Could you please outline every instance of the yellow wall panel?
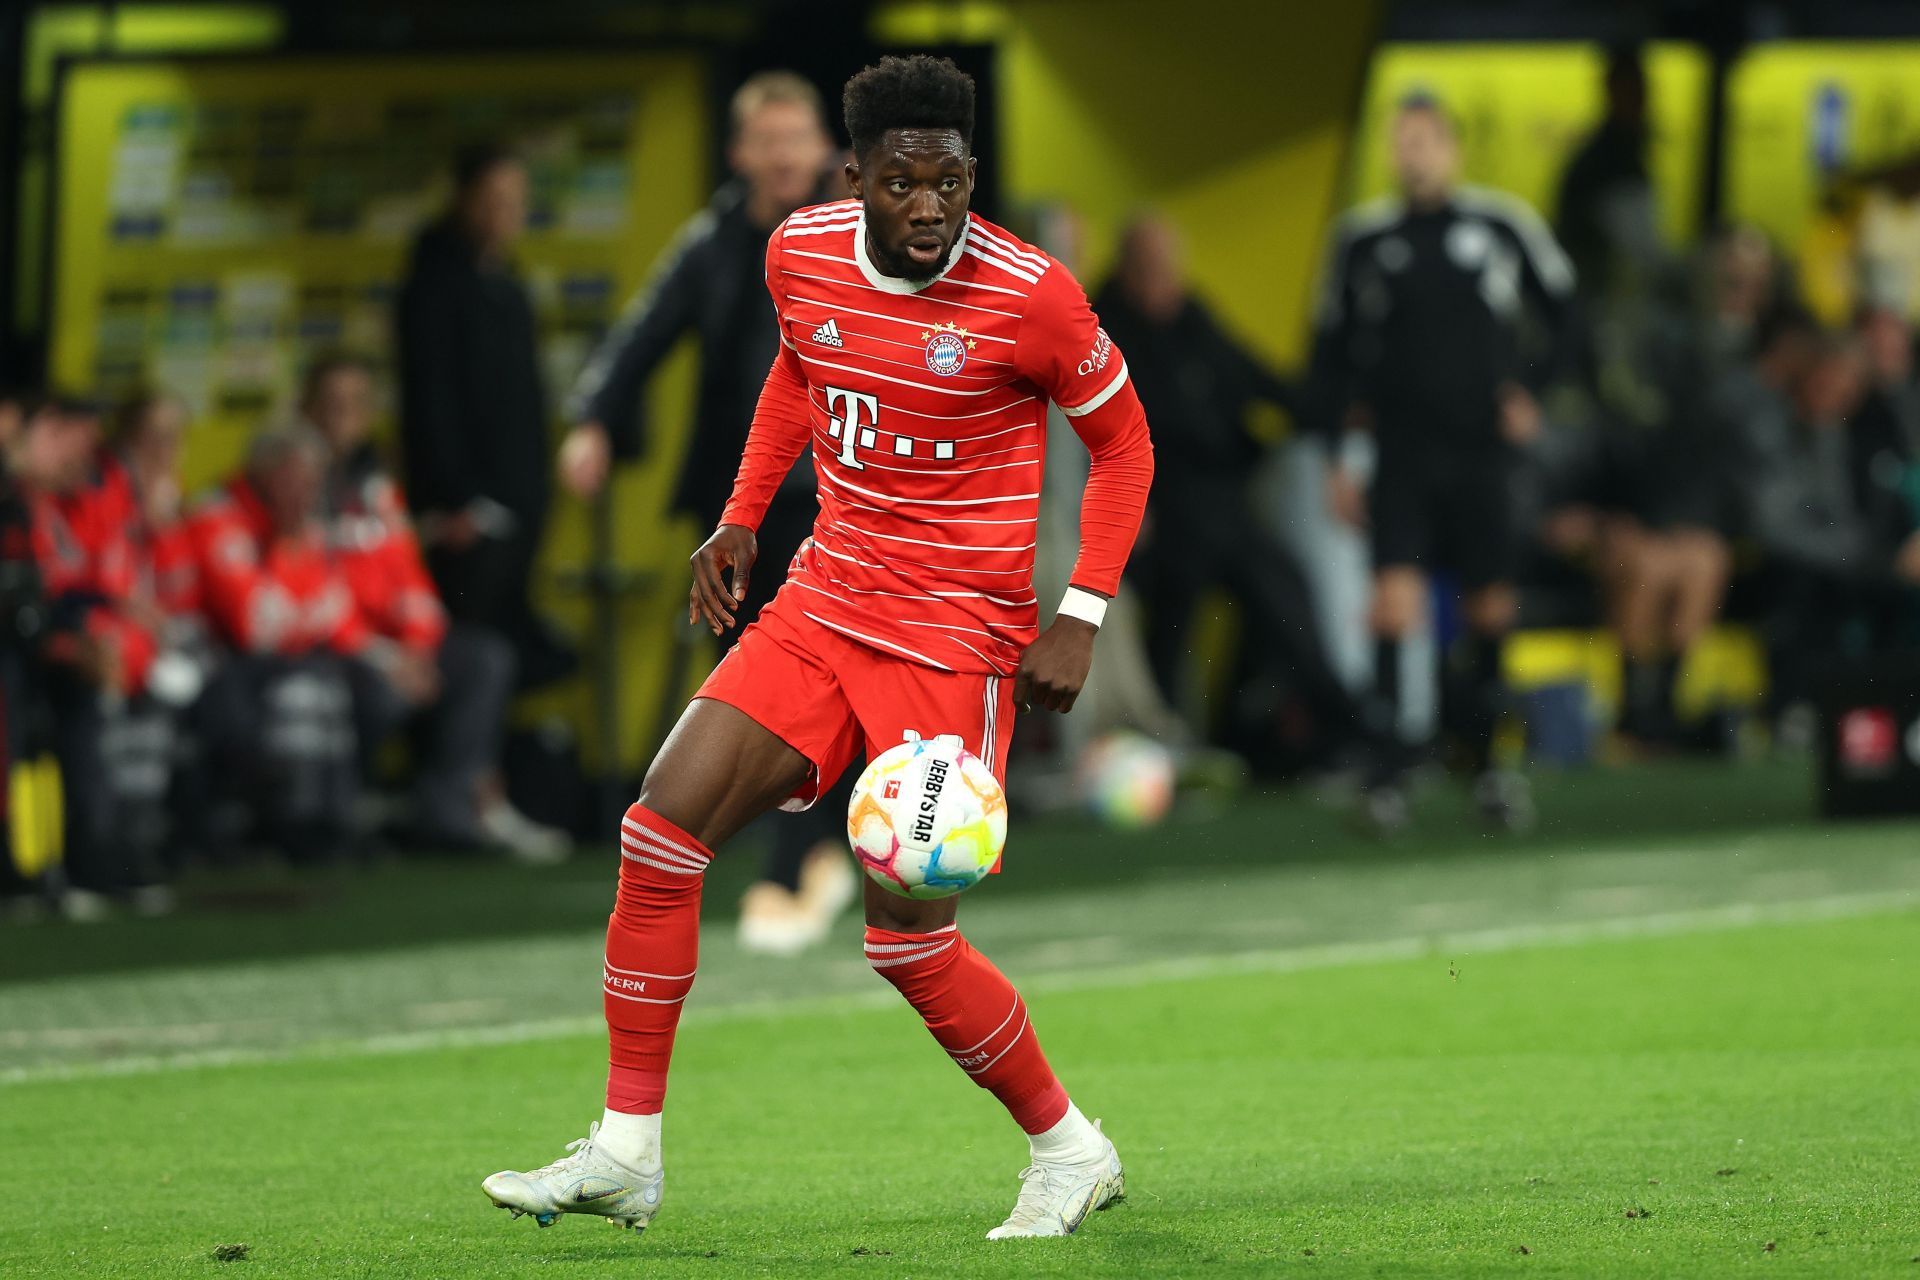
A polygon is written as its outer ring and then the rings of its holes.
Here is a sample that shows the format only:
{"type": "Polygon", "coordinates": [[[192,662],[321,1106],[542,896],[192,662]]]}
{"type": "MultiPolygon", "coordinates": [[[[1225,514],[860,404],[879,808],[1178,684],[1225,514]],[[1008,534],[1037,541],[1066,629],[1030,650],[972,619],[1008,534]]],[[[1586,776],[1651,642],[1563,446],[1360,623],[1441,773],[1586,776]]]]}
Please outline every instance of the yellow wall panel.
{"type": "MultiPolygon", "coordinates": [[[[1405,44],[1384,44],[1376,54],[1368,80],[1350,183],[1355,199],[1371,198],[1391,190],[1386,126],[1399,99],[1420,89],[1439,97],[1459,124],[1465,180],[1521,196],[1550,220],[1555,216],[1560,176],[1577,147],[1602,117],[1604,52],[1589,43],[1405,44]]],[[[1705,54],[1690,44],[1656,43],[1645,49],[1652,138],[1649,159],[1663,233],[1676,246],[1690,242],[1697,228],[1710,70],[1705,54]]]]}

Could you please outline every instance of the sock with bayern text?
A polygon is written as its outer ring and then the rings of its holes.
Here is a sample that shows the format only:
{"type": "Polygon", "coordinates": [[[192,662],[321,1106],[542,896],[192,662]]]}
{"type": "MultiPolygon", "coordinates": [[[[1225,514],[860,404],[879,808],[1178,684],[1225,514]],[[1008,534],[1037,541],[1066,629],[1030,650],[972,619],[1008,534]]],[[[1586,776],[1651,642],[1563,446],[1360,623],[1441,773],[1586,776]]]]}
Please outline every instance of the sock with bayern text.
{"type": "Polygon", "coordinates": [[[934,1039],[976,1083],[992,1092],[1029,1136],[1045,1134],[1069,1116],[1070,1100],[1045,1059],[1021,997],[1005,976],[960,935],[954,924],[929,933],[903,933],[868,926],[865,949],[870,964],[899,991],[923,1018],[934,1039]]]}

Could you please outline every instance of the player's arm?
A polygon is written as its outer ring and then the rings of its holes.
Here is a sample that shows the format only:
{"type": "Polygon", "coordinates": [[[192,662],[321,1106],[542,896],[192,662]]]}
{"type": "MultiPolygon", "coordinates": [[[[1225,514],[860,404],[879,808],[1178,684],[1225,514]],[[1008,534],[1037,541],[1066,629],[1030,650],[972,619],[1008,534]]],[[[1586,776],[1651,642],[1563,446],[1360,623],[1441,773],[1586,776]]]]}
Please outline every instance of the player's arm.
{"type": "Polygon", "coordinates": [[[630,459],[639,455],[643,433],[641,389],[681,336],[693,325],[705,263],[697,248],[711,236],[713,215],[704,212],[688,223],[663,255],[646,282],[596,348],[568,396],[567,415],[574,425],[561,449],[561,476],[576,493],[594,493],[604,481],[611,458],[630,459]]]}
{"type": "Polygon", "coordinates": [[[402,425],[410,480],[416,491],[430,494],[433,508],[450,516],[462,513],[483,495],[463,405],[455,390],[468,384],[458,328],[464,319],[446,304],[446,283],[432,277],[411,282],[402,290],[398,311],[397,333],[401,366],[402,425]],[[430,468],[431,476],[419,473],[430,468]]]}
{"type": "Polygon", "coordinates": [[[1357,411],[1355,390],[1359,383],[1353,357],[1357,309],[1353,267],[1359,241],[1343,224],[1339,227],[1323,268],[1315,310],[1313,339],[1306,380],[1294,410],[1296,422],[1307,434],[1320,438],[1328,460],[1326,501],[1331,514],[1344,523],[1357,528],[1365,523],[1365,494],[1351,464],[1348,428],[1357,411]]]}
{"type": "Polygon", "coordinates": [[[1016,705],[1070,711],[1090,671],[1094,641],[1108,601],[1115,594],[1143,518],[1154,469],[1152,445],[1145,416],[1122,355],[1099,326],[1083,292],[1063,266],[1050,267],[1030,299],[1016,344],[1015,364],[1057,404],[1089,451],[1091,463],[1081,506],[1079,553],[1054,623],[1024,653],[1014,681],[1016,705]]]}
{"type": "Polygon", "coordinates": [[[1546,346],[1540,360],[1501,390],[1503,430],[1511,443],[1525,445],[1538,436],[1542,423],[1537,402],[1539,394],[1568,371],[1574,354],[1575,269],[1546,223],[1529,207],[1517,199],[1507,204],[1505,220],[1520,252],[1522,293],[1545,333],[1546,346]]]}

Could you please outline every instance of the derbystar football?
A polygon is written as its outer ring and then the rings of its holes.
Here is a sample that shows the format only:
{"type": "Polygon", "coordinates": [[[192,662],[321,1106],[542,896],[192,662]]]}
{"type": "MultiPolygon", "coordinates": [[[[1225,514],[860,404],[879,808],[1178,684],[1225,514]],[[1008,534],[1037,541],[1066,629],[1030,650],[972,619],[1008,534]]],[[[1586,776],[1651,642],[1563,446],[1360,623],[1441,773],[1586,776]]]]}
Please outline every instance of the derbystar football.
{"type": "Polygon", "coordinates": [[[958,893],[979,882],[997,862],[1005,845],[1008,809],[1004,792],[988,767],[952,734],[925,740],[909,732],[907,740],[875,757],[857,780],[848,809],[848,833],[855,856],[871,879],[894,893],[917,899],[937,899],[958,893]]]}

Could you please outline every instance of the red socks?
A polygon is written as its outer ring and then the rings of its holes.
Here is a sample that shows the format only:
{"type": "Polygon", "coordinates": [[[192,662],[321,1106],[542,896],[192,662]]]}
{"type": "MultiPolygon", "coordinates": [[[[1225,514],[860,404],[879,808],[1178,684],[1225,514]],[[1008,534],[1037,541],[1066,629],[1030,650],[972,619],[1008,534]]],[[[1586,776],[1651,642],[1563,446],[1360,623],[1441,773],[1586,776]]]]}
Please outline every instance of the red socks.
{"type": "MultiPolygon", "coordinates": [[[[636,802],[622,821],[620,882],[605,944],[604,1003],[610,1046],[606,1107],[611,1111],[643,1115],[661,1112],[678,1017],[697,970],[700,895],[711,852],[693,837],[636,802]]],[[[1010,982],[951,926],[931,933],[913,935],[868,927],[865,946],[869,961],[918,1010],[935,1039],[976,1083],[992,1092],[1028,1134],[1044,1133],[1067,1113],[1068,1098],[1042,1053],[1024,1003],[1010,982]]]]}
{"type": "Polygon", "coordinates": [[[1070,1101],[1047,1062],[1028,1019],[1025,1003],[1005,976],[950,925],[932,933],[912,934],[867,927],[865,952],[874,969],[894,985],[923,1018],[938,1044],[982,1087],[990,1090],[1029,1135],[1041,1133],[1056,1125],[1066,1113],[1070,1101]]]}
{"type": "Polygon", "coordinates": [[[699,910],[703,873],[712,855],[699,841],[636,802],[621,824],[621,865],[615,908],[610,918],[605,951],[604,1004],[611,1048],[606,1103],[608,1110],[650,1115],[661,1112],[673,1042],[681,1008],[697,970],[699,910]]]}

